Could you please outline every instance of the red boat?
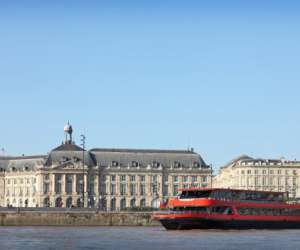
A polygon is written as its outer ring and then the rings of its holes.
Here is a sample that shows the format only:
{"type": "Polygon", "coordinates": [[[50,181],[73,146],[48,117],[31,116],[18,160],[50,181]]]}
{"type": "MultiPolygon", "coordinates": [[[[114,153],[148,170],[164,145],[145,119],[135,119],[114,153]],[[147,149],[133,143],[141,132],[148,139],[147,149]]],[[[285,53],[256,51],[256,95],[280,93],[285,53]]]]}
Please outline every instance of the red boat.
{"type": "Polygon", "coordinates": [[[287,203],[288,194],[283,192],[276,192],[258,191],[212,188],[205,189],[193,188],[181,190],[181,194],[176,198],[170,199],[161,205],[161,211],[154,213],[153,218],[160,221],[165,228],[170,230],[187,229],[279,229],[290,228],[288,229],[300,228],[300,204],[291,204],[287,203]]]}

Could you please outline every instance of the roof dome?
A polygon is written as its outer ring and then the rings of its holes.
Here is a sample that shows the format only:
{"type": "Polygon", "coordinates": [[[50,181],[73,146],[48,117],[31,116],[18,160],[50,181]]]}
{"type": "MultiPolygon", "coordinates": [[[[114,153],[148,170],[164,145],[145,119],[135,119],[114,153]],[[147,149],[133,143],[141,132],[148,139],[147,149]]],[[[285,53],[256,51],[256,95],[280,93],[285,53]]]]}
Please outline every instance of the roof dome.
{"type": "Polygon", "coordinates": [[[64,132],[71,134],[73,130],[71,125],[70,125],[68,121],[68,125],[67,123],[64,127],[64,132]]]}

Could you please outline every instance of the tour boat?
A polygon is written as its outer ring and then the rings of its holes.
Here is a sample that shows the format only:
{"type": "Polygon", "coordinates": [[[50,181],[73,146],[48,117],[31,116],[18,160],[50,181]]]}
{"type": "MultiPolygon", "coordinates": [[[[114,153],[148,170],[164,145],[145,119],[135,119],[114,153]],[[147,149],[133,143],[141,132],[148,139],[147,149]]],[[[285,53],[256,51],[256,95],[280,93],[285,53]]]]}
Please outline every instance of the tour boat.
{"type": "Polygon", "coordinates": [[[287,202],[288,198],[288,193],[282,192],[254,191],[246,190],[215,188],[190,188],[181,190],[181,194],[176,198],[172,198],[161,204],[161,210],[153,215],[154,219],[160,221],[165,228],[170,230],[187,229],[269,229],[300,228],[300,204],[291,204],[287,202]]]}

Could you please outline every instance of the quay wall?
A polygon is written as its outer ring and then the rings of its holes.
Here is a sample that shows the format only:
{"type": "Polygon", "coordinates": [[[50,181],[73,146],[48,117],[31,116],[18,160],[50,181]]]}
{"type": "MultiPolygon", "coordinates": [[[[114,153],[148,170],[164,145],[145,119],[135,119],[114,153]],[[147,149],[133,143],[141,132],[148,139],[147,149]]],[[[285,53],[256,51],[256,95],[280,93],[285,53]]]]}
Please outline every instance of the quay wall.
{"type": "Polygon", "coordinates": [[[157,226],[160,224],[158,222],[152,220],[152,212],[102,212],[94,210],[46,210],[48,211],[38,210],[15,209],[13,210],[0,210],[0,226],[157,226]]]}

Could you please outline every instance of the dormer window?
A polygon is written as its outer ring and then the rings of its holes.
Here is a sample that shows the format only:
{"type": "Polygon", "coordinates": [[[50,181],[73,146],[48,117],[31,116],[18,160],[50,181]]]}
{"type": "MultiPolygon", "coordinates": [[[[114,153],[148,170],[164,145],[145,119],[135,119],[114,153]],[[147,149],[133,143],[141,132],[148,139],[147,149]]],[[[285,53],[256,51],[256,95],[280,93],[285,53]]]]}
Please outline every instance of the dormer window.
{"type": "Polygon", "coordinates": [[[25,171],[28,171],[29,169],[28,165],[27,167],[26,165],[24,168],[25,171]]]}
{"type": "Polygon", "coordinates": [[[180,168],[181,166],[180,162],[176,161],[174,163],[174,167],[176,168],[180,168]]]}
{"type": "Polygon", "coordinates": [[[160,163],[156,161],[153,161],[152,166],[152,167],[157,168],[160,166],[160,163]]]}
{"type": "Polygon", "coordinates": [[[131,166],[134,167],[138,167],[139,166],[138,162],[134,161],[132,161],[131,166]]]}
{"type": "Polygon", "coordinates": [[[119,163],[116,161],[112,161],[112,166],[115,167],[119,166],[119,163]]]}
{"type": "Polygon", "coordinates": [[[193,165],[194,168],[199,168],[200,167],[200,163],[198,162],[194,162],[193,165]]]}

